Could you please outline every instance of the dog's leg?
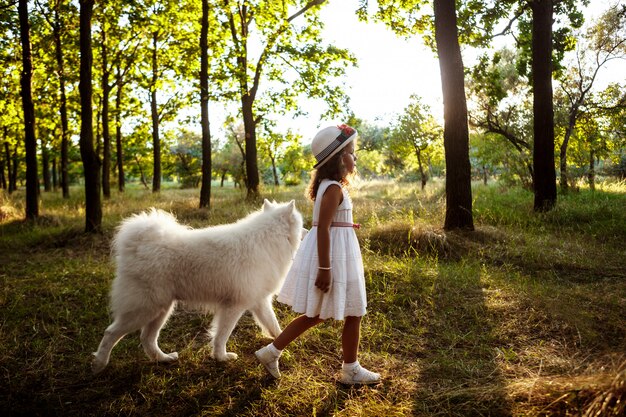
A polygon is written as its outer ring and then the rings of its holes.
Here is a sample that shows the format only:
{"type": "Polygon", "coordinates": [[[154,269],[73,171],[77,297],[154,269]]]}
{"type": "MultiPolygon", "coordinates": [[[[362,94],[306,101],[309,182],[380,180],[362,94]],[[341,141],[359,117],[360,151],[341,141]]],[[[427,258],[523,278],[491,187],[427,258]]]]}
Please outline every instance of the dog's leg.
{"type": "Polygon", "coordinates": [[[270,296],[254,307],[250,310],[252,313],[255,320],[260,327],[264,335],[275,338],[281,333],[281,329],[272,306],[272,297],[270,296]]]}
{"type": "Polygon", "coordinates": [[[176,303],[172,303],[169,307],[161,311],[157,317],[142,328],[140,339],[144,350],[150,359],[159,362],[171,362],[178,359],[178,353],[174,352],[166,354],[159,348],[158,343],[159,334],[161,329],[167,321],[173,310],[176,303]]]}
{"type": "Polygon", "coordinates": [[[238,308],[225,308],[216,310],[213,320],[211,332],[213,336],[211,343],[212,349],[212,357],[219,361],[223,361],[237,359],[238,356],[235,352],[226,352],[226,344],[239,319],[245,310],[238,308]]]}
{"type": "Polygon", "coordinates": [[[137,330],[141,327],[137,320],[136,316],[134,317],[129,314],[125,314],[115,318],[113,322],[105,331],[97,351],[93,353],[94,357],[92,363],[92,370],[95,374],[101,372],[107,365],[109,361],[111,352],[115,345],[127,334],[137,330]]]}

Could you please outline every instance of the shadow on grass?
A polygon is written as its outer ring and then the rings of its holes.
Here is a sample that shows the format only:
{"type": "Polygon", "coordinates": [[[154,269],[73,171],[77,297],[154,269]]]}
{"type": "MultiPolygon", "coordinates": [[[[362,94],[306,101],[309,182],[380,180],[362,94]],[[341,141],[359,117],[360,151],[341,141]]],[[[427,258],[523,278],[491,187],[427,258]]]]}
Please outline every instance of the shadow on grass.
{"type": "Polygon", "coordinates": [[[507,401],[504,381],[495,358],[507,349],[497,347],[498,343],[494,336],[495,318],[486,306],[485,290],[481,282],[481,270],[479,265],[473,266],[467,265],[462,269],[468,273],[464,276],[458,276],[459,268],[448,264],[440,264],[429,295],[430,317],[425,321],[424,346],[414,403],[414,415],[478,416],[506,416],[511,414],[510,407],[507,401]]]}

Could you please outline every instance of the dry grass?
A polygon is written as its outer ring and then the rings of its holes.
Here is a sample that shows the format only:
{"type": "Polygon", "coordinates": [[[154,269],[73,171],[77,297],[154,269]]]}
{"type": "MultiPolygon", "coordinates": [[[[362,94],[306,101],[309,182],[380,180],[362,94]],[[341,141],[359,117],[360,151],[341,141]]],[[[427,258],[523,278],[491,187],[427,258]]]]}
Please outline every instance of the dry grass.
{"type": "MultiPolygon", "coordinates": [[[[625,398],[626,306],[626,222],[624,190],[610,186],[593,194],[587,191],[561,198],[556,212],[538,216],[532,213],[532,197],[522,191],[475,187],[475,232],[442,232],[443,202],[439,184],[422,192],[411,184],[360,183],[353,191],[356,221],[364,225],[358,232],[364,257],[369,304],[362,328],[361,363],[382,373],[383,383],[374,387],[344,387],[334,380],[340,365],[340,323],[330,322],[311,331],[291,345],[282,360],[283,378],[274,382],[256,362],[252,353],[265,342],[250,316],[244,316],[229,342],[229,349],[240,353],[239,361],[223,364],[210,359],[206,331],[212,317],[180,308],[160,336],[164,350],[178,350],[181,359],[169,367],[148,362],[135,335],[129,335],[115,349],[108,369],[94,377],[89,370],[90,356],[108,323],[107,294],[113,274],[108,245],[116,223],[128,214],[153,205],[174,212],[181,221],[196,227],[233,221],[259,206],[247,203],[237,189],[214,189],[212,210],[197,209],[197,191],[167,190],[158,195],[135,189],[105,202],[104,233],[94,236],[84,236],[80,190],[68,202],[50,194],[42,194],[42,219],[34,224],[20,221],[22,195],[0,195],[1,210],[10,214],[0,221],[0,348],[0,407],[5,415],[160,415],[290,416],[294,415],[379,416],[458,416],[623,415],[625,398]]],[[[295,200],[309,223],[312,208],[303,196],[303,189],[280,188],[263,190],[268,199],[295,200]]],[[[276,304],[277,315],[283,325],[295,316],[287,307],[276,304]]]]}

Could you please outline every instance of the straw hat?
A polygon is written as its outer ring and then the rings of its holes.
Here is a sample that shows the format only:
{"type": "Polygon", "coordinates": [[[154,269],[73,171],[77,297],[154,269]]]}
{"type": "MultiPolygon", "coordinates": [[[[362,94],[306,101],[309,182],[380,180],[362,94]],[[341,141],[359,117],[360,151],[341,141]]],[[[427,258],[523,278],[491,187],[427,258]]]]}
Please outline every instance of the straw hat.
{"type": "Polygon", "coordinates": [[[314,138],[311,145],[311,150],[317,161],[317,162],[314,166],[316,169],[325,163],[358,136],[358,132],[353,128],[347,125],[343,124],[339,126],[333,126],[327,127],[319,131],[314,138]]]}

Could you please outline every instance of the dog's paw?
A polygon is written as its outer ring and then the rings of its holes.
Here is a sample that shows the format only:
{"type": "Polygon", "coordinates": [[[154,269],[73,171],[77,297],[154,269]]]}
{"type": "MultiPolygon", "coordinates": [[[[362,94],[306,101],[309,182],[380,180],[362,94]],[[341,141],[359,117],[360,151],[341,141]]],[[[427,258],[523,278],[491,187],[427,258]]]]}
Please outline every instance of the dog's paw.
{"type": "Polygon", "coordinates": [[[234,360],[238,358],[237,354],[233,352],[225,352],[224,354],[220,354],[218,355],[214,354],[213,357],[218,361],[223,361],[221,362],[232,360],[234,360]]]}
{"type": "Polygon", "coordinates": [[[91,363],[91,369],[93,374],[97,374],[101,372],[107,366],[107,362],[101,361],[96,357],[94,357],[91,363]]]}
{"type": "Polygon", "coordinates": [[[179,352],[172,352],[168,354],[164,354],[158,358],[158,362],[167,363],[177,361],[179,356],[178,353],[179,352]]]}

